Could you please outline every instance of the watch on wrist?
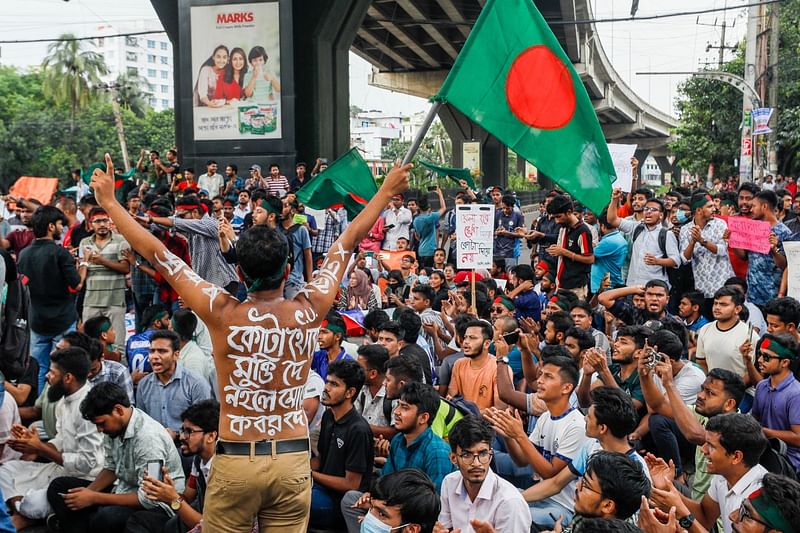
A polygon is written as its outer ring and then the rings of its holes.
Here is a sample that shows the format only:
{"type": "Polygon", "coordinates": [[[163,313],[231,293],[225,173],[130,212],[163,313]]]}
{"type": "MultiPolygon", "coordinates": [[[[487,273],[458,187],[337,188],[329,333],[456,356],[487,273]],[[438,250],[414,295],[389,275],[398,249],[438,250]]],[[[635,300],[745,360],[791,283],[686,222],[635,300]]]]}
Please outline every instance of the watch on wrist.
{"type": "Polygon", "coordinates": [[[184,500],[183,496],[179,496],[178,499],[170,503],[170,507],[173,511],[177,511],[180,509],[181,505],[184,500]]]}
{"type": "Polygon", "coordinates": [[[508,365],[510,364],[509,359],[507,356],[503,356],[499,358],[498,357],[497,361],[505,364],[508,365]]]}
{"type": "Polygon", "coordinates": [[[689,530],[688,529],[691,527],[695,520],[695,518],[691,513],[686,516],[678,519],[678,522],[681,528],[689,530]]]}

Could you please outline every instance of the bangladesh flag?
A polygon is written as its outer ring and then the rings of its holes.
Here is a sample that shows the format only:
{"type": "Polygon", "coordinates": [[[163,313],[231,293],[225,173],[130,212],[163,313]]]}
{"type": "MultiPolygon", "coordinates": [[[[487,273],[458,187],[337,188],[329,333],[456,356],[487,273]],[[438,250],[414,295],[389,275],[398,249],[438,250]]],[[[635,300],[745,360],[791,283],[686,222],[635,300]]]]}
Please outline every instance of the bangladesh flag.
{"type": "Polygon", "coordinates": [[[609,201],[615,173],[606,142],[590,100],[582,83],[571,63],[532,0],[487,0],[485,5],[454,65],[434,100],[448,102],[542,171],[594,212],[599,214],[609,201]]]}
{"type": "Polygon", "coordinates": [[[378,189],[371,171],[355,147],[331,164],[327,168],[298,190],[297,197],[300,202],[313,209],[322,209],[345,207],[349,220],[353,220],[375,194],[378,189]]]}
{"type": "Polygon", "coordinates": [[[418,162],[423,166],[434,172],[441,177],[449,177],[457,182],[464,180],[471,189],[475,189],[476,186],[472,176],[472,171],[467,168],[463,168],[459,169],[441,166],[422,160],[418,162]]]}

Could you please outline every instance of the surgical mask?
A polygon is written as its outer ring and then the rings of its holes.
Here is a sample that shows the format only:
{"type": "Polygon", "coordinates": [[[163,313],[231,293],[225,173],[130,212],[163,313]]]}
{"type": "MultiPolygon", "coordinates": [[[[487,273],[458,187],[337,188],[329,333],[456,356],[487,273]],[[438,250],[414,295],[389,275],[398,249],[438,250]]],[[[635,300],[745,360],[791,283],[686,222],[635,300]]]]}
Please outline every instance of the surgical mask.
{"type": "Polygon", "coordinates": [[[420,275],[419,277],[418,275],[418,283],[421,284],[428,284],[429,280],[429,276],[424,275],[420,275]]]}
{"type": "Polygon", "coordinates": [[[372,513],[368,511],[365,517],[361,523],[360,530],[361,533],[391,533],[392,531],[399,530],[410,524],[405,524],[393,527],[382,522],[372,513]]]}
{"type": "Polygon", "coordinates": [[[677,210],[675,214],[678,224],[684,224],[689,221],[689,216],[687,211],[683,210],[677,210]]]}

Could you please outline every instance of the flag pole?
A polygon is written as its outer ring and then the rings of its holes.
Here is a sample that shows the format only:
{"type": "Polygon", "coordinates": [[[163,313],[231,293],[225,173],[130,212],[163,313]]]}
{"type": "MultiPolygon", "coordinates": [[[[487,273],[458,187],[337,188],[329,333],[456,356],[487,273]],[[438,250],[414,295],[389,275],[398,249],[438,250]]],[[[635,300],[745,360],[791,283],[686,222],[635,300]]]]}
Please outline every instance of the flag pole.
{"type": "Polygon", "coordinates": [[[422,124],[416,135],[412,144],[402,162],[403,165],[410,163],[421,145],[423,140],[439,110],[442,104],[442,101],[434,101],[428,111],[422,124]]]}
{"type": "Polygon", "coordinates": [[[472,305],[471,309],[474,314],[477,315],[476,291],[476,271],[477,270],[473,269],[471,278],[471,291],[472,305]]]}

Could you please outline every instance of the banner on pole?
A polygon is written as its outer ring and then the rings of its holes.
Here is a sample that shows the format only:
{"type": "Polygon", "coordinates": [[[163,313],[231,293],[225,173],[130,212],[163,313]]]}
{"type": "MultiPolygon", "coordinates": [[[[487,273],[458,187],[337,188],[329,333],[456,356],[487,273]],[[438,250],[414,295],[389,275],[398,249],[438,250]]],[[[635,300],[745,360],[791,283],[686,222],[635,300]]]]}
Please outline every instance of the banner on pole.
{"type": "Polygon", "coordinates": [[[464,269],[491,268],[493,257],[494,223],[495,218],[494,205],[456,205],[456,265],[458,269],[464,269]]]}
{"type": "Polygon", "coordinates": [[[769,126],[769,122],[773,112],[773,108],[758,108],[753,110],[752,114],[753,124],[753,128],[752,135],[761,135],[771,133],[771,129],[769,126]]]}

